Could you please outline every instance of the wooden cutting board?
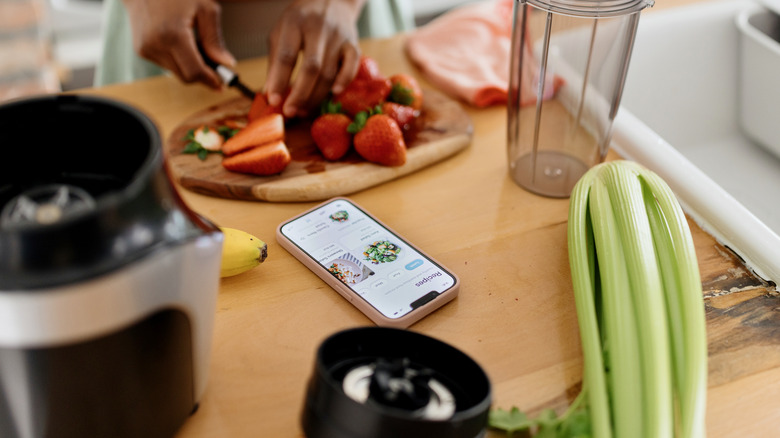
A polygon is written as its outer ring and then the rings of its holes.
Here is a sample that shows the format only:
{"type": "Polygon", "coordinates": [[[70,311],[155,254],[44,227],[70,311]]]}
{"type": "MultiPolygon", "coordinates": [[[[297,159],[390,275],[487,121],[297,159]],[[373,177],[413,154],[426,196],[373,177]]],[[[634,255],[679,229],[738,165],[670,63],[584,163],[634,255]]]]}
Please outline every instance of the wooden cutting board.
{"type": "Polygon", "coordinates": [[[471,143],[473,132],[471,120],[459,103],[434,90],[424,90],[424,103],[417,121],[405,135],[408,149],[407,162],[401,167],[388,167],[366,162],[353,151],[337,162],[326,161],[320,154],[309,133],[311,120],[303,119],[289,120],[286,125],[285,142],[291,151],[292,161],[280,175],[264,177],[230,172],[222,167],[220,154],[211,154],[203,161],[195,155],[182,153],[187,142],[184,138],[189,130],[205,124],[215,128],[225,120],[245,117],[251,104],[247,98],[236,98],[202,110],[189,116],[176,127],[166,142],[165,149],[172,175],[181,186],[193,191],[213,196],[236,199],[281,202],[316,201],[353,193],[408,174],[443,160],[464,149],[471,143]]]}

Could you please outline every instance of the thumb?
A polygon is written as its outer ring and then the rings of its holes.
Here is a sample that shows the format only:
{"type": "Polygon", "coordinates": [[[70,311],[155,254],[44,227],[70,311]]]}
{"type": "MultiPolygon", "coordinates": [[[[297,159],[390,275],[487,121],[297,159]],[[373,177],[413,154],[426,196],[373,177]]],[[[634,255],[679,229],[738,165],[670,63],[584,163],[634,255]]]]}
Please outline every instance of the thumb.
{"type": "Polygon", "coordinates": [[[221,9],[218,3],[214,2],[207,2],[207,4],[201,7],[196,16],[196,27],[198,34],[200,44],[206,56],[219,63],[231,67],[235,66],[236,61],[232,54],[228,51],[224,43],[221,27],[221,9]]]}

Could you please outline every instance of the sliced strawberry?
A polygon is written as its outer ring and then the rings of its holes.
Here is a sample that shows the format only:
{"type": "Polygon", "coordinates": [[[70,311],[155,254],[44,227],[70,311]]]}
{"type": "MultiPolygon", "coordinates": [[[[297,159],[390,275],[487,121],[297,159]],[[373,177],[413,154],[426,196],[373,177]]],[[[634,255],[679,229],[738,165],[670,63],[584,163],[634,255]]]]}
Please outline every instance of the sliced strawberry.
{"type": "Polygon", "coordinates": [[[392,84],[392,89],[388,97],[389,101],[394,102],[413,107],[414,109],[419,110],[422,108],[423,96],[421,88],[415,78],[409,75],[403,74],[397,74],[390,77],[390,80],[392,84]]]}
{"type": "Polygon", "coordinates": [[[348,151],[352,143],[352,134],[348,132],[347,128],[352,122],[350,118],[344,114],[338,113],[325,113],[316,118],[312,124],[310,132],[313,139],[316,145],[324,157],[328,160],[334,161],[343,157],[348,151]]]}
{"type": "Polygon", "coordinates": [[[401,129],[393,119],[384,114],[375,114],[367,118],[364,125],[355,135],[353,141],[356,151],[365,159],[369,161],[388,166],[398,166],[403,165],[406,161],[406,146],[401,129]]]}
{"type": "Polygon", "coordinates": [[[333,98],[334,102],[340,103],[344,112],[353,118],[358,112],[370,110],[385,101],[392,88],[392,85],[389,79],[355,79],[340,93],[333,98]]]}
{"type": "Polygon", "coordinates": [[[381,112],[387,115],[393,119],[403,131],[410,129],[414,121],[420,112],[411,107],[393,102],[384,102],[381,106],[381,112]]]}
{"type": "Polygon", "coordinates": [[[372,58],[366,55],[361,55],[360,61],[358,69],[355,78],[356,80],[375,79],[384,79],[382,74],[376,61],[372,58]]]}
{"type": "Polygon", "coordinates": [[[225,142],[222,147],[223,155],[230,156],[259,145],[284,139],[284,118],[279,114],[268,114],[253,121],[225,142]]]}
{"type": "Polygon", "coordinates": [[[223,123],[227,128],[231,129],[235,129],[239,130],[244,128],[248,125],[246,120],[236,119],[226,119],[223,123]]]}
{"type": "Polygon", "coordinates": [[[219,134],[217,130],[204,125],[193,131],[193,140],[199,144],[204,149],[211,151],[219,151],[224,141],[223,137],[219,134]]]}
{"type": "Polygon", "coordinates": [[[270,114],[282,114],[282,104],[274,106],[270,105],[265,94],[258,92],[256,94],[249,111],[247,115],[247,119],[249,122],[270,114]]]}
{"type": "Polygon", "coordinates": [[[281,173],[291,161],[291,154],[283,141],[277,141],[259,146],[229,157],[225,157],[222,161],[223,167],[230,171],[265,176],[281,173]]]}

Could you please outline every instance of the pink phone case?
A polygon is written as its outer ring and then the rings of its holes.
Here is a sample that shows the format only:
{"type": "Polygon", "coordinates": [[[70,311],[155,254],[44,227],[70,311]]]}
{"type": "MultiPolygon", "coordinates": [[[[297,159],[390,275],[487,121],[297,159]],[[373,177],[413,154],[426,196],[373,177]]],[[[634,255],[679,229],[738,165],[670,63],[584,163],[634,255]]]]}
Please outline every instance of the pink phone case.
{"type": "Polygon", "coordinates": [[[455,298],[459,292],[460,284],[459,278],[453,273],[427,254],[414,245],[410,243],[396,232],[353,201],[344,197],[337,197],[328,200],[296,216],[285,221],[278,226],[276,232],[276,238],[278,243],[343,297],[356,307],[376,324],[380,326],[403,328],[408,327],[455,298]],[[433,263],[437,265],[454,279],[454,283],[451,287],[423,305],[414,309],[405,315],[398,318],[390,318],[384,315],[363,298],[338,279],[312,257],[300,248],[282,233],[282,227],[289,222],[306,215],[324,206],[338,200],[342,200],[350,203],[362,211],[370,218],[400,240],[406,245],[412,248],[433,263]]]}

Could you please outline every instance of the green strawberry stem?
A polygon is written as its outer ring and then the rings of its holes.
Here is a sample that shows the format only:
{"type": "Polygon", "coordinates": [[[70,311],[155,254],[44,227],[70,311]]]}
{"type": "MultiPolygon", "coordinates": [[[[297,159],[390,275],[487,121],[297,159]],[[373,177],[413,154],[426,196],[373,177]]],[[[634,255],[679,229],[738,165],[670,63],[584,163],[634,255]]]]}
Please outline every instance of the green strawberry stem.
{"type": "Polygon", "coordinates": [[[374,108],[368,111],[362,111],[356,114],[354,118],[352,123],[347,127],[347,131],[352,134],[355,134],[361,131],[365,125],[367,121],[371,116],[384,113],[382,111],[381,105],[376,105],[374,108]]]}

